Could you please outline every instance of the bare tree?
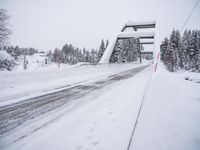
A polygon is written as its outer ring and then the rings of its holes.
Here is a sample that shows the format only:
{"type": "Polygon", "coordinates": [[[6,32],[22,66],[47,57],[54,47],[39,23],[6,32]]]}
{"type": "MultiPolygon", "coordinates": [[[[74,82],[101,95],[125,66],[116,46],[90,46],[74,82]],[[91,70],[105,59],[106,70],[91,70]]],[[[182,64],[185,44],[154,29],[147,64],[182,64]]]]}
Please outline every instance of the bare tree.
{"type": "Polygon", "coordinates": [[[9,37],[11,33],[11,32],[8,26],[9,26],[9,23],[8,22],[10,17],[5,9],[0,9],[0,48],[2,48],[5,44],[9,38],[9,37]]]}

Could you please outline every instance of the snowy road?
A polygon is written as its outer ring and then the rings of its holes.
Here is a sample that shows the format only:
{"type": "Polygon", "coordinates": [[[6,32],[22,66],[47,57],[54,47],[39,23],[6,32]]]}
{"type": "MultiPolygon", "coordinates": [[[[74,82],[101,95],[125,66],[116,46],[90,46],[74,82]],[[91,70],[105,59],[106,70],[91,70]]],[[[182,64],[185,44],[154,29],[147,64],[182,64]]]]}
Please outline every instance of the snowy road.
{"type": "Polygon", "coordinates": [[[78,104],[79,102],[78,100],[86,96],[90,95],[95,95],[94,93],[100,92],[106,86],[112,85],[121,80],[129,79],[139,72],[143,70],[148,67],[148,65],[140,67],[134,68],[120,73],[111,75],[97,81],[91,81],[90,83],[74,85],[74,86],[70,85],[66,85],[66,88],[60,91],[59,91],[45,95],[32,98],[19,102],[12,104],[6,106],[0,107],[0,138],[2,139],[0,143],[0,147],[3,147],[8,144],[8,145],[21,139],[27,136],[31,133],[36,131],[42,127],[45,126],[59,117],[63,113],[54,113],[62,108],[66,108],[70,102],[77,101],[78,104]],[[19,132],[11,141],[7,140],[11,136],[17,132],[19,132]],[[49,118],[45,121],[41,121],[41,123],[34,123],[36,122],[40,122],[40,120],[45,120],[45,118],[49,118]],[[24,127],[23,131],[20,131],[21,127],[24,127]],[[31,124],[38,124],[36,125],[29,125],[31,124]],[[47,116],[51,115],[51,117],[47,116]]]}

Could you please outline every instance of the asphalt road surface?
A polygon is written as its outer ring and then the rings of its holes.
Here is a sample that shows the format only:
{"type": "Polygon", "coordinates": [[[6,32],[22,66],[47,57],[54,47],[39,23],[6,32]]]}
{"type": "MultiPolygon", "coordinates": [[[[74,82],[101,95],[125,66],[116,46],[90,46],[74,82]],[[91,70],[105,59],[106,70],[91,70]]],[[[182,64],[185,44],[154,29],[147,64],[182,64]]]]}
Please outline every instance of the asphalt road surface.
{"type": "MultiPolygon", "coordinates": [[[[25,123],[25,122],[29,121],[53,111],[53,110],[58,109],[59,109],[64,106],[71,101],[74,101],[79,99],[93,92],[101,89],[106,86],[110,85],[121,80],[124,80],[132,77],[136,74],[148,67],[150,65],[146,65],[146,66],[139,67],[132,69],[116,74],[111,75],[97,81],[96,81],[86,84],[81,83],[80,85],[68,86],[66,84],[66,89],[65,89],[48,94],[32,98],[15,103],[7,105],[7,106],[0,107],[0,138],[2,138],[7,134],[14,131],[17,127],[19,127],[25,123]]],[[[21,135],[22,138],[26,135],[21,135]]]]}

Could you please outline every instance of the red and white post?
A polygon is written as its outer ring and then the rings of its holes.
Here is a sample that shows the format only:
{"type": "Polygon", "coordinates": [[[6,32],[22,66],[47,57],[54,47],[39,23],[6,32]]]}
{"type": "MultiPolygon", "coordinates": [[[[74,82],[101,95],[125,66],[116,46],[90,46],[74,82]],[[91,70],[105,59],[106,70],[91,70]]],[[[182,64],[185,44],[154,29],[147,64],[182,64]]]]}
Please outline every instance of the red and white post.
{"type": "Polygon", "coordinates": [[[156,72],[159,59],[160,53],[159,51],[158,53],[156,63],[154,70],[154,72],[156,72]]]}

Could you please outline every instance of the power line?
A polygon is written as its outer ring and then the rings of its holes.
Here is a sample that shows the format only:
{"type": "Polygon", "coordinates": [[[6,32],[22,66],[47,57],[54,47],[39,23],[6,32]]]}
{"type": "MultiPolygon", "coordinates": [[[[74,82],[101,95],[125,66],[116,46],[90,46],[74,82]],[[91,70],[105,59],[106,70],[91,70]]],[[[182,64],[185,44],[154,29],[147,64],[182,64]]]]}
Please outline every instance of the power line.
{"type": "Polygon", "coordinates": [[[182,31],[189,20],[193,12],[198,4],[200,0],[197,0],[197,1],[195,5],[189,15],[187,19],[182,27],[182,29],[181,29],[182,31]]]}

